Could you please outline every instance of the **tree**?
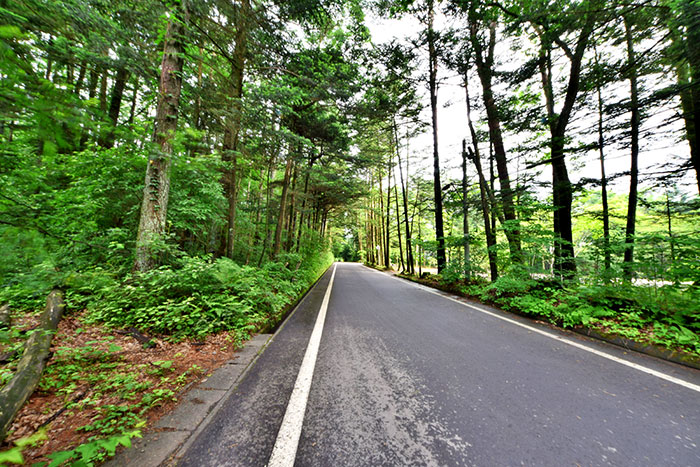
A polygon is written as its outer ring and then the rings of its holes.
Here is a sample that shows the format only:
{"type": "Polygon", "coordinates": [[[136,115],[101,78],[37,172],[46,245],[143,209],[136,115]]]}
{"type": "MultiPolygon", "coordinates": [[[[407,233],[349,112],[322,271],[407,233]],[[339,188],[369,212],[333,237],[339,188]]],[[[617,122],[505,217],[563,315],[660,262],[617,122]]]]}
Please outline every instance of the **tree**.
{"type": "MultiPolygon", "coordinates": [[[[514,202],[514,193],[512,189],[508,169],[508,160],[503,140],[500,113],[493,88],[493,80],[495,71],[495,48],[497,41],[498,10],[494,7],[487,7],[479,1],[463,1],[455,3],[462,11],[466,11],[468,22],[468,39],[470,47],[469,53],[476,68],[482,86],[482,97],[486,112],[490,139],[497,168],[501,194],[502,208],[505,220],[504,229],[509,245],[511,260],[513,264],[521,264],[523,260],[521,246],[519,222],[517,218],[514,202]]],[[[468,71],[461,66],[463,74],[468,71]]]]}
{"type": "Polygon", "coordinates": [[[698,188],[700,194],[700,144],[697,133],[700,126],[700,53],[697,45],[700,40],[700,8],[696,0],[665,0],[660,3],[664,8],[662,16],[667,22],[668,34],[671,39],[671,44],[667,51],[676,71],[681,110],[685,125],[685,129],[690,151],[690,164],[695,171],[698,188]]]}
{"type": "Polygon", "coordinates": [[[425,28],[422,32],[421,44],[427,47],[428,75],[427,79],[430,99],[432,133],[433,147],[433,192],[435,208],[435,227],[437,246],[437,257],[438,273],[442,272],[446,265],[442,190],[438,141],[438,111],[437,104],[438,80],[438,67],[440,51],[440,37],[434,26],[436,0],[402,0],[395,2],[389,2],[389,10],[395,14],[409,13],[415,16],[425,28]]]}
{"type": "Polygon", "coordinates": [[[156,265],[156,244],[165,231],[170,183],[170,173],[173,142],[177,128],[181,89],[182,85],[183,56],[185,45],[185,23],[188,17],[187,1],[183,0],[173,10],[165,33],[163,55],[161,66],[158,99],[153,140],[156,148],[148,160],[137,240],[137,248],[134,269],[142,273],[156,265]]]}
{"type": "Polygon", "coordinates": [[[600,7],[603,3],[599,0],[591,0],[582,2],[551,5],[549,1],[545,0],[522,5],[522,10],[517,13],[504,8],[503,11],[518,22],[527,21],[534,30],[539,43],[539,53],[537,64],[539,69],[545,103],[548,127],[550,133],[548,162],[552,167],[552,186],[554,209],[553,220],[555,271],[563,278],[570,279],[576,274],[576,267],[572,229],[572,210],[573,188],[570,180],[566,163],[566,152],[567,128],[570,122],[581,84],[581,72],[584,54],[589,46],[595,26],[601,19],[600,7]],[[557,112],[557,98],[553,70],[553,52],[555,47],[559,48],[569,61],[569,68],[563,92],[563,102],[557,112]]]}
{"type": "Polygon", "coordinates": [[[623,14],[623,20],[625,32],[625,40],[627,52],[627,61],[626,72],[630,85],[630,104],[631,118],[630,122],[631,150],[630,184],[626,227],[625,234],[625,246],[623,264],[624,275],[627,280],[631,280],[634,254],[634,238],[635,234],[638,191],[638,179],[639,137],[641,118],[640,113],[638,83],[638,64],[634,49],[634,38],[629,16],[623,14]]]}

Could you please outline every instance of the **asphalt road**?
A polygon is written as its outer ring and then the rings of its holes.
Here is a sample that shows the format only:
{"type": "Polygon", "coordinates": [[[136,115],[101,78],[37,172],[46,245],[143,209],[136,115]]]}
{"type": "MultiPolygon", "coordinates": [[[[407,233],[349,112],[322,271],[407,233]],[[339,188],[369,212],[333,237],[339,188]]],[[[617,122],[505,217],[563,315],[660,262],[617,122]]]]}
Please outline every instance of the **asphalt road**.
{"type": "MultiPolygon", "coordinates": [[[[532,465],[599,465],[700,466],[700,372],[549,328],[481,306],[495,316],[461,304],[407,282],[356,264],[338,263],[296,455],[296,466],[461,465],[493,466],[532,465]],[[632,367],[547,336],[553,335],[637,365],[632,367]],[[645,372],[646,368],[691,384],[685,385],[645,372]],[[531,326],[521,327],[498,316],[531,326]]],[[[182,466],[265,466],[269,460],[331,275],[330,270],[298,307],[233,394],[180,460],[182,466]]]]}

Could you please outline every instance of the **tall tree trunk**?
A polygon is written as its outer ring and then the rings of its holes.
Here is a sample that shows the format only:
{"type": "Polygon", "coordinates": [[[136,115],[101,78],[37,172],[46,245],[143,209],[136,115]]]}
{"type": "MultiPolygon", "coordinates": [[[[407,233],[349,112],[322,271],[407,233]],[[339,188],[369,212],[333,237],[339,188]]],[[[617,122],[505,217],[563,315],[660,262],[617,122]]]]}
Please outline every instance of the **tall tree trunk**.
{"type": "Polygon", "coordinates": [[[183,59],[185,46],[184,37],[185,30],[184,25],[188,18],[187,1],[182,0],[175,10],[175,18],[168,23],[164,43],[164,51],[161,66],[158,100],[153,138],[156,149],[150,156],[147,166],[137,239],[137,248],[134,269],[143,273],[156,265],[156,252],[152,247],[165,230],[170,184],[170,171],[173,142],[177,126],[182,79],[183,59]]]}
{"type": "MultiPolygon", "coordinates": [[[[489,174],[490,176],[489,183],[487,186],[487,193],[491,193],[489,195],[491,202],[491,227],[495,236],[498,213],[500,212],[498,203],[491,196],[495,197],[495,183],[494,156],[493,145],[491,142],[489,145],[489,174]]],[[[505,226],[505,221],[501,224],[505,226]]]]}
{"type": "Polygon", "coordinates": [[[473,151],[469,147],[469,157],[475,165],[479,178],[481,203],[484,222],[485,233],[487,242],[487,252],[488,256],[491,280],[494,281],[498,278],[496,244],[496,236],[491,223],[492,222],[487,194],[488,187],[487,182],[483,174],[480,158],[477,151],[473,151]]]}
{"type": "Polygon", "coordinates": [[[519,222],[516,215],[513,192],[511,188],[507,162],[507,158],[503,141],[499,112],[495,100],[492,87],[492,80],[494,69],[494,52],[496,41],[496,27],[495,22],[489,23],[489,39],[485,52],[477,31],[478,21],[474,6],[470,10],[470,41],[474,50],[475,62],[483,90],[482,94],[487,116],[490,142],[491,142],[498,172],[498,177],[501,190],[501,198],[505,220],[504,230],[509,246],[511,261],[515,264],[523,264],[521,246],[519,222]]]}
{"type": "Polygon", "coordinates": [[[136,109],[136,107],[138,100],[139,78],[136,74],[133,85],[131,102],[130,107],[129,116],[127,120],[127,124],[130,129],[133,125],[136,109]]]}
{"type": "Polygon", "coordinates": [[[78,96],[80,96],[80,94],[86,73],[87,67],[87,61],[83,60],[83,61],[80,65],[80,69],[78,77],[73,87],[73,93],[78,96]]]}
{"type": "Polygon", "coordinates": [[[408,209],[407,184],[409,176],[408,167],[408,152],[406,164],[407,162],[406,184],[404,181],[400,151],[398,141],[398,130],[394,119],[393,124],[397,150],[397,158],[399,169],[400,178],[404,211],[404,217],[406,241],[406,262],[408,266],[408,273],[412,275],[415,274],[414,265],[413,250],[411,238],[411,233],[409,224],[408,209]]]}
{"type": "Polygon", "coordinates": [[[111,148],[114,146],[115,138],[115,130],[118,122],[124,90],[128,79],[128,70],[122,65],[117,71],[113,85],[108,115],[109,121],[108,129],[104,130],[99,142],[99,145],[104,148],[111,148]]]}
{"type": "Polygon", "coordinates": [[[249,264],[251,255],[253,250],[258,243],[259,239],[259,233],[261,213],[262,191],[262,174],[261,172],[260,177],[261,182],[257,184],[256,197],[254,204],[255,206],[255,212],[254,229],[250,237],[248,250],[246,254],[245,265],[249,264]]]}
{"type": "Polygon", "coordinates": [[[467,163],[468,157],[466,145],[466,140],[462,140],[462,145],[462,202],[463,224],[464,254],[464,274],[466,279],[470,280],[471,276],[470,249],[469,222],[468,216],[469,214],[468,205],[468,190],[467,167],[467,163]]]}
{"type": "Polygon", "coordinates": [[[489,262],[490,276],[492,281],[495,281],[498,277],[497,255],[496,248],[496,235],[491,223],[491,216],[489,210],[488,193],[488,186],[482,170],[480,153],[479,152],[477,135],[471,117],[471,102],[468,83],[468,76],[465,72],[464,83],[466,97],[467,115],[467,121],[473,146],[473,153],[469,147],[465,156],[472,160],[476,168],[479,181],[481,205],[484,222],[485,234],[487,242],[487,254],[489,262]]]}
{"type": "Polygon", "coordinates": [[[262,265],[263,261],[265,257],[270,240],[270,228],[272,213],[271,207],[270,207],[272,195],[272,186],[271,181],[274,176],[274,162],[277,155],[274,154],[270,155],[267,171],[266,184],[266,205],[265,209],[266,213],[265,230],[265,235],[258,262],[258,266],[262,265]]]}
{"type": "Polygon", "coordinates": [[[383,192],[382,177],[380,173],[378,176],[379,198],[379,222],[380,226],[378,230],[378,234],[379,236],[377,244],[380,246],[379,257],[384,262],[384,266],[388,268],[388,262],[386,259],[388,256],[385,239],[386,239],[384,225],[384,196],[383,192]]]}
{"type": "Polygon", "coordinates": [[[284,222],[286,217],[285,212],[287,201],[287,197],[291,174],[293,158],[291,154],[289,154],[287,160],[283,181],[278,220],[276,228],[273,246],[273,259],[279,255],[282,236],[282,231],[284,226],[284,222]]]}
{"type": "MultiPolygon", "coordinates": [[[[603,215],[603,237],[604,259],[605,280],[608,281],[611,268],[612,261],[610,245],[610,234],[609,209],[607,191],[607,178],[605,168],[604,140],[603,115],[603,104],[600,83],[597,83],[598,115],[598,141],[599,155],[601,170],[601,190],[603,215]]],[[[598,65],[598,56],[596,51],[596,65],[598,65]]]]}
{"type": "Polygon", "coordinates": [[[554,211],[553,216],[554,244],[554,258],[555,272],[564,279],[572,279],[576,272],[572,228],[572,212],[573,190],[568,174],[564,150],[566,131],[576,100],[580,84],[581,63],[593,25],[593,13],[589,13],[589,17],[585,26],[579,36],[575,52],[569,52],[570,67],[565,98],[561,111],[557,114],[554,109],[554,100],[551,53],[552,40],[543,33],[539,31],[541,43],[540,55],[541,59],[539,64],[546,104],[550,134],[550,151],[552,170],[554,211]]]}
{"type": "Polygon", "coordinates": [[[700,144],[698,141],[696,128],[694,118],[694,110],[693,99],[687,66],[687,63],[680,63],[676,65],[678,83],[680,90],[679,95],[681,104],[681,108],[685,125],[686,138],[689,144],[691,163],[696,173],[696,177],[698,188],[698,193],[700,193],[700,144]]]}
{"type": "Polygon", "coordinates": [[[101,77],[100,83],[99,96],[99,106],[100,110],[103,114],[107,112],[107,94],[108,82],[109,70],[105,67],[101,77]]]}
{"type": "Polygon", "coordinates": [[[697,1],[691,0],[683,0],[680,2],[681,12],[681,18],[686,31],[687,37],[685,43],[685,52],[689,68],[689,72],[691,83],[689,87],[692,105],[692,123],[694,145],[691,144],[691,162],[696,172],[699,194],[700,192],[700,142],[698,141],[697,132],[700,128],[700,15],[697,1]]]}
{"type": "Polygon", "coordinates": [[[304,182],[304,189],[302,199],[302,203],[300,211],[299,225],[297,234],[295,251],[298,252],[300,251],[302,241],[304,224],[305,218],[308,217],[306,212],[307,208],[307,204],[309,183],[311,173],[313,166],[315,162],[320,156],[311,155],[308,164],[304,182]]]}
{"type": "Polygon", "coordinates": [[[671,206],[669,194],[667,189],[666,194],[666,206],[667,224],[667,228],[669,236],[669,243],[671,255],[672,263],[675,263],[676,259],[675,248],[675,241],[672,229],[672,225],[671,206]]]}
{"type": "Polygon", "coordinates": [[[387,188],[386,211],[386,220],[385,253],[385,259],[386,267],[389,268],[391,263],[390,262],[390,216],[391,194],[391,169],[392,161],[390,155],[387,174],[387,188]]]}
{"type": "Polygon", "coordinates": [[[396,213],[397,227],[397,231],[399,250],[399,256],[401,268],[402,273],[406,271],[406,267],[404,262],[404,258],[402,242],[401,225],[401,221],[399,205],[398,194],[398,185],[397,185],[395,173],[394,174],[394,185],[395,201],[396,213]]]}
{"type": "Polygon", "coordinates": [[[628,57],[627,73],[630,84],[630,101],[631,119],[630,123],[631,139],[631,155],[630,182],[625,239],[625,246],[623,262],[623,275],[626,280],[631,280],[633,273],[634,251],[637,203],[638,199],[638,168],[640,113],[638,98],[638,70],[634,50],[632,29],[627,17],[623,17],[625,28],[625,35],[628,57]]]}
{"type": "Polygon", "coordinates": [[[437,77],[438,57],[436,47],[436,35],[434,29],[434,5],[433,0],[429,0],[429,4],[427,38],[428,45],[429,71],[429,87],[432,121],[433,143],[433,179],[435,214],[435,223],[437,246],[437,259],[438,273],[440,273],[445,269],[446,263],[446,259],[443,216],[442,187],[440,177],[440,167],[438,145],[437,97],[437,77]]]}
{"type": "Polygon", "coordinates": [[[226,252],[226,257],[233,258],[236,235],[236,217],[238,174],[237,169],[237,155],[239,148],[239,142],[242,114],[243,81],[250,19],[250,0],[242,0],[236,25],[235,45],[231,63],[231,86],[230,95],[232,103],[231,111],[227,117],[223,144],[222,159],[225,164],[224,185],[224,192],[228,202],[227,219],[226,252]]]}
{"type": "MultiPolygon", "coordinates": [[[[700,99],[700,90],[697,89],[700,82],[700,58],[697,51],[697,45],[700,40],[699,25],[694,28],[687,28],[687,37],[682,36],[681,29],[672,15],[669,15],[668,30],[675,51],[674,59],[682,113],[685,125],[686,138],[688,142],[690,151],[690,162],[696,173],[698,190],[700,194],[700,143],[697,136],[696,118],[700,118],[700,111],[697,104],[700,99]],[[691,62],[693,54],[695,48],[695,60],[696,71],[693,79],[692,66],[691,62]],[[694,40],[695,47],[691,46],[690,40],[694,40]]],[[[691,13],[690,18],[686,18],[687,26],[691,26],[694,22],[691,13]]]]}
{"type": "Polygon", "coordinates": [[[296,190],[298,171],[298,167],[295,161],[293,171],[291,193],[291,197],[289,205],[289,216],[287,232],[288,232],[285,247],[286,251],[291,251],[292,247],[293,247],[294,235],[296,224],[297,215],[296,210],[296,190]]]}

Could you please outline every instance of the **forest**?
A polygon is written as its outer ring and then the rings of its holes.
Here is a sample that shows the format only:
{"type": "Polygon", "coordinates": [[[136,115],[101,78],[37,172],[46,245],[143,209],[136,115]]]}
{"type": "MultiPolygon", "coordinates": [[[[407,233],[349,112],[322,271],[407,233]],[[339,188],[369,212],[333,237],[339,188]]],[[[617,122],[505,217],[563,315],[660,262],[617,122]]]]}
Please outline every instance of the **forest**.
{"type": "MultiPolygon", "coordinates": [[[[254,332],[271,329],[334,261],[356,261],[564,327],[584,326],[693,355],[700,355],[700,106],[700,0],[673,0],[0,0],[0,309],[2,357],[0,384],[9,386],[26,343],[52,289],[65,299],[66,317],[109,334],[117,330],[173,342],[200,342],[223,332],[239,343],[254,332]]],[[[88,346],[55,353],[38,390],[62,392],[68,401],[83,373],[67,367],[104,361],[117,345],[100,339],[97,357],[88,346]]],[[[149,402],[101,412],[102,420],[83,427],[85,443],[135,432],[144,411],[166,397],[152,390],[149,402]]],[[[12,450],[13,456],[37,441],[30,439],[12,450]]],[[[16,430],[11,440],[33,434],[16,430]]],[[[50,466],[70,458],[56,456],[50,466]]]]}

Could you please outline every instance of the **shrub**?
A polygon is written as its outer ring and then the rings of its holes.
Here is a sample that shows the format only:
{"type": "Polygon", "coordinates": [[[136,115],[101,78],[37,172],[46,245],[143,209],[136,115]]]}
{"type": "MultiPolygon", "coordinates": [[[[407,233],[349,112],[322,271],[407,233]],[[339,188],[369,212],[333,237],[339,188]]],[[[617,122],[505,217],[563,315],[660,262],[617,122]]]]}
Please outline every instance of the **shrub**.
{"type": "Polygon", "coordinates": [[[299,255],[285,255],[280,261],[267,263],[261,268],[241,266],[226,258],[195,257],[181,256],[173,266],[163,266],[141,274],[129,275],[122,281],[97,271],[72,277],[74,300],[86,302],[90,321],[100,321],[115,327],[133,327],[153,333],[169,335],[176,339],[187,337],[199,337],[224,330],[238,330],[246,333],[254,331],[277,319],[284,308],[317,279],[332,261],[332,255],[325,252],[303,262],[299,255]]]}

